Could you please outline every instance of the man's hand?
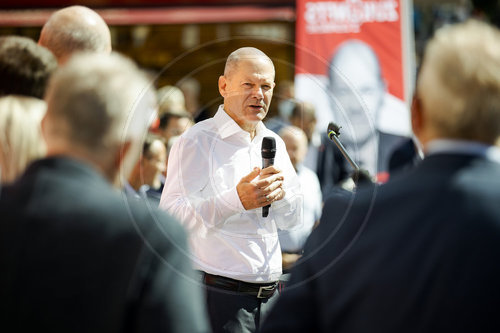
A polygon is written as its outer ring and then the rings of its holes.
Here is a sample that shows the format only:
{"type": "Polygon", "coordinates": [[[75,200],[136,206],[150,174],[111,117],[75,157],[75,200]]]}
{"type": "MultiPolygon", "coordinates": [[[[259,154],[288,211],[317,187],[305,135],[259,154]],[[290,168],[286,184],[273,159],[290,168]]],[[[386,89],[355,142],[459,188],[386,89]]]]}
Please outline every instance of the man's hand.
{"type": "Polygon", "coordinates": [[[261,170],[260,168],[256,167],[247,175],[242,178],[236,187],[240,200],[244,208],[247,210],[253,209],[265,206],[275,201],[283,199],[285,195],[285,191],[282,189],[284,176],[281,171],[274,166],[270,166],[261,170]]]}

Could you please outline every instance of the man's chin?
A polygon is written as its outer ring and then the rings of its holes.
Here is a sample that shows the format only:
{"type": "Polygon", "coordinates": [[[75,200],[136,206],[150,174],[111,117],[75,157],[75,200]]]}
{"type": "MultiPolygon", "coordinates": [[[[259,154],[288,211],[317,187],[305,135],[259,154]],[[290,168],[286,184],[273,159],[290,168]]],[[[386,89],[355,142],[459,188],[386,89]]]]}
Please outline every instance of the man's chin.
{"type": "Polygon", "coordinates": [[[267,113],[264,110],[263,112],[259,112],[257,113],[253,112],[247,116],[247,120],[253,122],[257,122],[262,121],[265,117],[267,113]]]}

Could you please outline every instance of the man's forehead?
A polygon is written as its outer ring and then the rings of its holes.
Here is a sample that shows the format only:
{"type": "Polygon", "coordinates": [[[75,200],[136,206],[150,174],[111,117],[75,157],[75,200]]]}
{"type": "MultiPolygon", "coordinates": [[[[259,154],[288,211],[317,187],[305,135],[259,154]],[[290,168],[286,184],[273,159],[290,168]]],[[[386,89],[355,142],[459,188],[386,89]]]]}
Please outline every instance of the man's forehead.
{"type": "Polygon", "coordinates": [[[350,84],[357,88],[366,87],[378,87],[382,82],[377,69],[366,65],[366,63],[358,62],[346,62],[340,67],[331,68],[330,80],[332,86],[345,86],[350,84]]]}
{"type": "Polygon", "coordinates": [[[243,79],[254,80],[262,80],[274,82],[274,73],[272,72],[266,72],[268,73],[260,72],[247,72],[242,74],[240,77],[243,79]]]}
{"type": "Polygon", "coordinates": [[[273,82],[275,73],[272,63],[265,58],[261,57],[260,59],[241,59],[234,67],[229,70],[229,75],[234,75],[243,76],[249,78],[269,79],[273,82]]]}
{"type": "Polygon", "coordinates": [[[274,66],[271,60],[267,56],[263,55],[258,55],[252,54],[250,55],[244,55],[233,58],[226,63],[225,74],[226,76],[230,75],[235,72],[271,72],[274,76],[274,66]]]}

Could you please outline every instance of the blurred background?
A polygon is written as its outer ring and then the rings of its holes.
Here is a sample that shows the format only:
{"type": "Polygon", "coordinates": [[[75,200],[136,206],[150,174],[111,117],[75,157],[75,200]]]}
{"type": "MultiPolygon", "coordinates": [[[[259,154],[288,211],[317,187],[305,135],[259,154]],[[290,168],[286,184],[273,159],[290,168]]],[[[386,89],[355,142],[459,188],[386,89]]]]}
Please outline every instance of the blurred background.
{"type": "MultiPolygon", "coordinates": [[[[194,78],[198,83],[199,101],[212,115],[221,101],[216,84],[218,76],[222,73],[225,59],[232,50],[242,46],[252,45],[272,56],[276,66],[276,82],[293,81],[295,72],[296,1],[290,0],[256,0],[252,1],[232,0],[162,0],[99,0],[77,1],[51,0],[38,1],[32,0],[2,0],[0,7],[0,35],[19,35],[38,40],[41,27],[55,9],[76,4],[87,6],[97,11],[110,26],[114,50],[130,56],[155,79],[156,86],[179,85],[194,78]]],[[[410,3],[414,42],[415,64],[417,68],[426,42],[436,29],[445,24],[462,21],[470,17],[483,19],[499,25],[499,1],[471,0],[451,0],[443,1],[415,0],[410,3]]],[[[270,112],[270,117],[276,113],[276,102],[270,112]]]]}

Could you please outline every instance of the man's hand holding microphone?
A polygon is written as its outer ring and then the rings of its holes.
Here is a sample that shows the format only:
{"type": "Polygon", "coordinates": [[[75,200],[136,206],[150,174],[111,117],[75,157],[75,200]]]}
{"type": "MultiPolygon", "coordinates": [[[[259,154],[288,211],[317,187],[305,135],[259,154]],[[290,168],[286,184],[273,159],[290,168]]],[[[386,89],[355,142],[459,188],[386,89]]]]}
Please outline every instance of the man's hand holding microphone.
{"type": "Polygon", "coordinates": [[[285,195],[283,188],[283,184],[284,176],[280,169],[274,166],[274,159],[276,151],[276,145],[273,137],[264,137],[262,144],[262,149],[263,169],[255,167],[249,174],[242,178],[236,187],[241,202],[246,210],[263,207],[263,217],[267,217],[269,210],[270,204],[275,201],[283,199],[285,195]]]}

